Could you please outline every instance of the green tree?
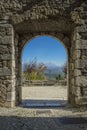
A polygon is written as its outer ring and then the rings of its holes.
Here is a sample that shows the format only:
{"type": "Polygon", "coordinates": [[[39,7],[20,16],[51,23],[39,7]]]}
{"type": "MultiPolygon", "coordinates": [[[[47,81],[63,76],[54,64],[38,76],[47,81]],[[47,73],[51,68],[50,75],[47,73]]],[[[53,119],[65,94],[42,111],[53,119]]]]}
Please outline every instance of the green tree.
{"type": "Polygon", "coordinates": [[[56,76],[56,80],[62,80],[63,78],[61,74],[58,74],[57,78],[56,76]]]}
{"type": "Polygon", "coordinates": [[[63,72],[66,79],[67,76],[67,63],[65,63],[63,67],[63,72]]]}

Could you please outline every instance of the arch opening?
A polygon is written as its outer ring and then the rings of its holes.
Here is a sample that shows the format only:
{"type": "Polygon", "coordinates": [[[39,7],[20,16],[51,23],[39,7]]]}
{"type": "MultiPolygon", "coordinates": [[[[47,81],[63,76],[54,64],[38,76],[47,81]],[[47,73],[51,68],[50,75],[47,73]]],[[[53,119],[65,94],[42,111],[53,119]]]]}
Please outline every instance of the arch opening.
{"type": "Polygon", "coordinates": [[[39,105],[40,106],[54,106],[65,105],[68,99],[68,52],[66,48],[64,46],[58,39],[52,36],[44,35],[40,35],[42,36],[37,36],[32,38],[31,40],[26,43],[22,50],[21,56],[22,60],[22,70],[21,68],[22,74],[22,105],[35,106],[35,107],[39,105]],[[42,66],[42,70],[41,68],[42,66]]]}

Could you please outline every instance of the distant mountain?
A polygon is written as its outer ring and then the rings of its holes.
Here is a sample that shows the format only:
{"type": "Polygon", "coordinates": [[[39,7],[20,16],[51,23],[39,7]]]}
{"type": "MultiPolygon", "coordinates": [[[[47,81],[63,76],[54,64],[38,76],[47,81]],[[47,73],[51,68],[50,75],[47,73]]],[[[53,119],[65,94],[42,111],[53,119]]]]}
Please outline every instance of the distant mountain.
{"type": "Polygon", "coordinates": [[[52,63],[46,63],[45,66],[47,66],[48,71],[49,70],[54,70],[61,71],[63,68],[63,66],[58,66],[52,63]]]}
{"type": "Polygon", "coordinates": [[[58,66],[52,63],[48,63],[44,65],[47,66],[47,70],[44,72],[46,76],[52,79],[54,78],[55,80],[56,77],[56,75],[57,77],[60,72],[63,76],[63,66],[58,66]]]}
{"type": "Polygon", "coordinates": [[[47,63],[45,64],[48,68],[52,68],[50,69],[54,68],[58,67],[58,66],[52,63],[47,63]]]}

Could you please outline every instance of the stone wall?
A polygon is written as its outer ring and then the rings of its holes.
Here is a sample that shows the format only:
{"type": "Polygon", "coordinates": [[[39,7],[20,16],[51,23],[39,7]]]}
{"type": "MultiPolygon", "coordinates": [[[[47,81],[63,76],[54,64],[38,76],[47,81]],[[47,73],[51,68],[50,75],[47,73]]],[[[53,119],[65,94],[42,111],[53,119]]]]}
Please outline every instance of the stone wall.
{"type": "Polygon", "coordinates": [[[83,25],[79,27],[78,27],[75,29],[77,34],[77,37],[75,39],[75,48],[76,48],[75,52],[76,56],[75,61],[75,68],[74,72],[75,80],[75,85],[77,88],[77,93],[78,99],[76,98],[77,105],[78,104],[87,104],[87,25],[83,25]]]}
{"type": "Polygon", "coordinates": [[[49,35],[54,37],[58,39],[62,42],[65,47],[67,51],[68,57],[68,100],[71,104],[76,105],[87,105],[87,0],[49,0],[16,0],[13,1],[9,0],[1,0],[0,3],[0,106],[12,107],[13,106],[17,105],[21,100],[21,56],[23,49],[23,48],[30,39],[35,37],[36,36],[45,35],[49,35]]]}
{"type": "Polygon", "coordinates": [[[15,68],[16,82],[16,87],[15,85],[16,93],[16,99],[15,97],[16,105],[18,105],[21,101],[21,97],[22,99],[21,94],[22,96],[21,87],[21,70],[22,72],[21,65],[22,67],[21,60],[21,55],[19,45],[19,37],[17,33],[15,33],[15,68]]]}
{"type": "Polygon", "coordinates": [[[87,11],[85,11],[86,7],[85,9],[84,7],[79,9],[79,13],[78,11],[73,11],[72,14],[74,13],[73,17],[76,13],[78,17],[74,18],[74,22],[76,26],[75,27],[72,33],[71,38],[72,43],[70,56],[71,56],[70,61],[71,62],[70,67],[71,71],[70,78],[70,92],[72,96],[71,97],[72,99],[71,100],[72,104],[79,105],[83,105],[87,104],[87,21],[86,23],[87,19],[87,11]],[[73,99],[75,100],[72,100],[73,99]]]}
{"type": "Polygon", "coordinates": [[[0,25],[0,106],[3,106],[10,107],[14,106],[15,102],[15,56],[14,41],[14,31],[12,25],[9,24],[5,22],[7,21],[2,21],[2,23],[0,25]]]}

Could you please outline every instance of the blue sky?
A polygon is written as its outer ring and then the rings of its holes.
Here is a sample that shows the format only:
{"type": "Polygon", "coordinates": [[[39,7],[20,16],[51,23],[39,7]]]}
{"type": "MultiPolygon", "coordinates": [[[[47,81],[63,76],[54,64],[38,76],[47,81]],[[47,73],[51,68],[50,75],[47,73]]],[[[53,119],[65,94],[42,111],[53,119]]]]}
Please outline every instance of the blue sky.
{"type": "Polygon", "coordinates": [[[36,37],[29,41],[25,46],[22,53],[22,65],[25,61],[26,62],[32,61],[35,57],[37,60],[37,62],[50,63],[54,64],[58,66],[60,66],[64,64],[67,60],[67,53],[65,48],[62,43],[61,43],[56,39],[52,37],[48,36],[39,36],[37,37],[36,37]]]}

